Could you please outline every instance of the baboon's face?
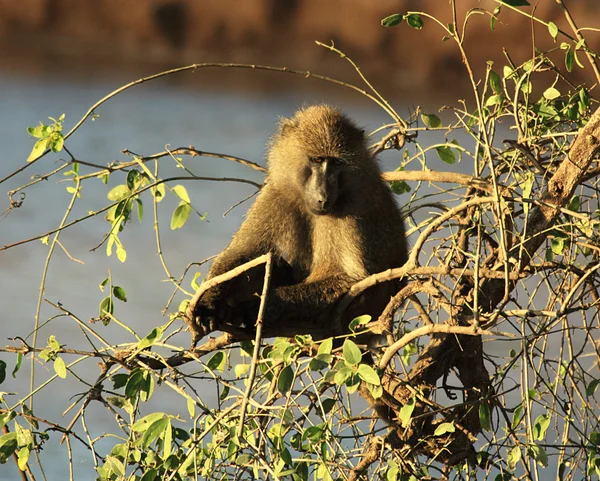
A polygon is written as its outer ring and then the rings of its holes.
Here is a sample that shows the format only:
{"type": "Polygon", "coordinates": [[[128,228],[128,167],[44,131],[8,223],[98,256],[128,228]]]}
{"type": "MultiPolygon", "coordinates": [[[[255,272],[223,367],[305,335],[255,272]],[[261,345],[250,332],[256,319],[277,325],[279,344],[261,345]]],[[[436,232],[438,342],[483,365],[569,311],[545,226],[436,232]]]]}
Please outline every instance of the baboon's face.
{"type": "Polygon", "coordinates": [[[321,156],[315,157],[309,156],[304,171],[304,197],[308,210],[315,215],[326,215],[334,210],[340,193],[340,177],[344,165],[343,160],[337,157],[321,156]]]}

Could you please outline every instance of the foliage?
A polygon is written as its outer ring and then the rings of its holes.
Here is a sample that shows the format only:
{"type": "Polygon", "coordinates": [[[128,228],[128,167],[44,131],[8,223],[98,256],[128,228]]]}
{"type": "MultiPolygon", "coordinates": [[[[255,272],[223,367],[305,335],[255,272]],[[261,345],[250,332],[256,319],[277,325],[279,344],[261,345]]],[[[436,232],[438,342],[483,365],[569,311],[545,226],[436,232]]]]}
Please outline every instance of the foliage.
{"type": "MultiPolygon", "coordinates": [[[[57,229],[0,249],[5,250],[40,239],[51,257],[63,231],[80,222],[107,222],[103,244],[109,257],[114,251],[121,262],[128,262],[128,251],[120,236],[135,216],[144,223],[144,204],[152,205],[158,252],[166,275],[184,301],[166,323],[140,336],[115,315],[121,302],[129,302],[126,290],[101,274],[98,324],[89,324],[60,303],[53,307],[81,328],[87,347],[73,350],[51,335],[45,344],[20,338],[3,350],[15,354],[14,376],[19,376],[23,357],[53,366],[48,379],[16,400],[7,392],[0,392],[0,464],[12,460],[31,477],[33,455],[64,436],[70,454],[73,442],[87,447],[99,480],[210,479],[384,479],[388,481],[426,479],[576,479],[600,477],[599,335],[598,292],[600,205],[597,186],[600,167],[596,158],[584,172],[576,172],[574,145],[598,104],[587,85],[576,86],[569,74],[588,65],[600,84],[596,54],[588,48],[582,29],[573,28],[573,35],[531,14],[532,21],[542,25],[557,47],[516,65],[507,52],[505,65],[488,63],[482,78],[477,78],[464,44],[468,23],[486,15],[492,30],[505,9],[530,16],[526,1],[498,1],[495,10],[471,9],[460,23],[452,1],[454,20],[448,24],[422,11],[392,14],[381,21],[384,28],[413,28],[416,40],[423,29],[439,28],[444,39],[453,41],[463,57],[474,95],[441,113],[417,111],[407,124],[369,83],[367,95],[393,118],[375,151],[404,148],[397,172],[385,173],[395,193],[409,196],[407,215],[415,239],[411,264],[391,275],[406,278],[408,293],[383,347],[373,354],[365,352],[360,335],[378,323],[365,315],[352,321],[350,335],[316,341],[310,337],[240,340],[226,334],[193,350],[170,344],[191,295],[183,286],[186,277],[195,290],[198,270],[188,269],[178,278],[173,276],[163,253],[157,204],[170,195],[178,200],[168,225],[175,231],[194,218],[203,221],[180,177],[161,178],[157,166],[169,160],[185,171],[185,180],[216,180],[194,174],[186,161],[193,155],[221,156],[260,171],[265,169],[243,159],[185,148],[143,156],[127,152],[129,159],[106,165],[85,164],[90,173],[80,173],[82,162],[68,152],[69,137],[109,99],[142,82],[134,82],[99,101],[66,135],[62,133],[66,115],[27,130],[36,140],[26,163],[38,166],[43,175],[10,193],[13,209],[22,204],[13,197],[60,173],[70,179],[71,204],[57,229]],[[68,423],[39,418],[31,401],[44,395],[44,388],[67,376],[78,377],[84,393],[74,400],[79,410],[68,423]],[[68,218],[96,178],[105,185],[111,176],[121,183],[106,193],[107,205],[69,222],[68,218]],[[578,183],[564,204],[548,206],[548,195],[566,160],[578,183]],[[101,438],[91,437],[84,416],[91,403],[98,403],[116,419],[101,438]],[[159,413],[147,408],[148,401],[167,392],[173,392],[179,404],[165,403],[159,413]],[[362,399],[383,403],[392,414],[391,430],[362,399]],[[108,329],[120,329],[130,342],[113,345],[103,339],[108,329]],[[60,168],[51,171],[42,163],[55,152],[69,156],[60,168]],[[91,359],[100,360],[98,373],[76,371],[76,364],[91,359]],[[453,172],[431,172],[431,164],[452,168],[459,164],[470,176],[453,172]],[[539,230],[539,217],[547,208],[556,213],[547,226],[539,230]],[[219,397],[211,406],[201,382],[214,386],[219,397]],[[414,208],[422,201],[441,211],[424,215],[414,208]],[[457,188],[430,189],[427,184],[454,184],[457,188]]],[[[196,65],[156,75],[145,80],[203,67],[196,65]]],[[[7,387],[6,363],[0,361],[0,383],[7,387]]],[[[569,25],[575,25],[563,2],[559,1],[569,25]]]]}

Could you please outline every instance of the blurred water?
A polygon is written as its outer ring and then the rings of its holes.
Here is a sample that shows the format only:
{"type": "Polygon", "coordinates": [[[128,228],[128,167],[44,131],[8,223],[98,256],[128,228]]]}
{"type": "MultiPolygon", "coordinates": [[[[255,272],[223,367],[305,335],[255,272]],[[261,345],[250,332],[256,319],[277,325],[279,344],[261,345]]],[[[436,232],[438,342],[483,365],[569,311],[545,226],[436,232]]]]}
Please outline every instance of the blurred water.
{"type": "MultiPolygon", "coordinates": [[[[125,157],[120,151],[126,148],[142,155],[191,144],[199,149],[236,155],[262,164],[267,139],[272,132],[279,115],[289,115],[304,102],[326,101],[339,105],[362,125],[375,129],[388,120],[384,113],[361,98],[351,99],[328,91],[252,92],[229,92],[180,89],[175,83],[164,82],[141,85],[111,100],[97,111],[99,118],[87,122],[67,143],[69,150],[79,159],[100,164],[125,157]]],[[[127,290],[128,303],[117,303],[115,315],[143,336],[153,327],[167,321],[160,314],[173,290],[159,261],[152,223],[152,205],[147,194],[144,223],[132,222],[120,236],[127,250],[126,264],[106,255],[104,247],[91,252],[108,230],[108,223],[96,218],[78,225],[62,234],[60,240],[71,256],[86,264],[71,261],[59,247],[50,264],[44,298],[63,305],[85,322],[97,315],[99,302],[104,296],[97,285],[111,272],[114,283],[127,290]]],[[[66,113],[65,132],[69,130],[93,103],[121,85],[117,82],[69,79],[57,77],[49,79],[22,77],[14,73],[0,72],[0,179],[24,164],[33,143],[25,128],[66,113]]],[[[183,229],[169,230],[169,219],[177,201],[170,196],[158,206],[162,221],[162,248],[171,273],[178,278],[189,262],[201,260],[220,251],[238,226],[249,203],[235,209],[225,218],[221,213],[255,190],[249,185],[215,182],[185,182],[196,210],[210,213],[205,222],[193,215],[183,229]]],[[[48,248],[39,241],[34,242],[0,253],[2,312],[0,319],[0,343],[11,344],[7,338],[28,335],[32,329],[43,267],[48,248]]],[[[0,246],[46,232],[59,224],[70,199],[66,188],[70,183],[56,184],[65,177],[59,175],[28,190],[23,206],[0,220],[0,246]]],[[[57,421],[70,401],[68,397],[85,389],[70,376],[65,380],[54,381],[36,396],[35,411],[38,416],[57,421]]],[[[73,319],[55,316],[60,312],[43,302],[40,321],[52,320],[40,330],[39,343],[45,344],[50,333],[69,348],[90,349],[73,319]]],[[[219,159],[195,158],[187,161],[197,175],[243,177],[261,181],[261,175],[237,164],[219,159]]],[[[66,479],[68,475],[67,450],[58,444],[54,433],[41,454],[48,479],[66,479]]],[[[82,195],[70,220],[107,205],[107,188],[94,178],[83,184],[82,195]]],[[[43,174],[59,166],[66,156],[65,152],[48,156],[3,184],[0,189],[4,193],[27,183],[31,176],[43,174]]],[[[13,406],[28,390],[29,362],[24,362],[16,380],[9,375],[0,389],[18,394],[5,396],[7,403],[13,406]]],[[[103,407],[91,405],[85,419],[94,437],[116,425],[103,407]]],[[[76,480],[94,479],[90,453],[74,442],[76,480]]],[[[132,337],[113,323],[107,328],[94,326],[109,343],[132,342],[132,337]]],[[[74,370],[88,382],[94,382],[98,371],[95,361],[76,366],[74,370]]],[[[19,476],[13,462],[0,466],[0,479],[15,479],[19,476]]],[[[37,365],[35,385],[39,385],[53,374],[47,366],[37,365]]],[[[166,158],[160,171],[162,176],[183,174],[166,158]]],[[[398,166],[399,156],[393,153],[385,158],[386,169],[398,166]]],[[[0,359],[7,361],[9,373],[14,368],[15,356],[0,353],[0,359]]],[[[174,344],[187,345],[190,336],[183,335],[172,340],[174,344]]],[[[110,187],[125,182],[121,175],[112,175],[110,187]]],[[[170,398],[168,392],[157,405],[149,405],[149,409],[161,410],[160,403],[170,398]]],[[[66,426],[73,415],[72,411],[60,423],[66,426]]],[[[4,196],[0,209],[8,208],[8,199],[4,196]]],[[[214,398],[215,393],[209,393],[206,402],[214,398]]],[[[81,165],[81,174],[90,170],[81,165]]],[[[171,308],[176,309],[180,296],[171,308]]]]}

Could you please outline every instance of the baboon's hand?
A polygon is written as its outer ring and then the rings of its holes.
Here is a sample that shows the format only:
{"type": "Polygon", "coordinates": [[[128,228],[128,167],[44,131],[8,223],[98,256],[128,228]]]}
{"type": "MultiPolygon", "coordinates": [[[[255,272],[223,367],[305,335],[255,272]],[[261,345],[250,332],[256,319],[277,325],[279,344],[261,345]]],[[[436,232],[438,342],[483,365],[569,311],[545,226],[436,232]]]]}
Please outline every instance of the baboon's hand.
{"type": "Polygon", "coordinates": [[[204,293],[194,307],[192,332],[195,341],[218,329],[218,322],[220,318],[220,309],[219,305],[222,298],[222,290],[219,286],[215,286],[204,293]]]}

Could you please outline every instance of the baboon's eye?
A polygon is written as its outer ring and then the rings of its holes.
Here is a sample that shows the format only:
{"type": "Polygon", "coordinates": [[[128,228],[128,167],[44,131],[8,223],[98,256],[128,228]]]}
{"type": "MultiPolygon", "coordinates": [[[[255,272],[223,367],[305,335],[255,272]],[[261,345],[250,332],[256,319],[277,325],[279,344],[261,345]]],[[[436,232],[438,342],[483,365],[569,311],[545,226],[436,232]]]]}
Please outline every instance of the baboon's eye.
{"type": "Polygon", "coordinates": [[[324,158],[322,157],[311,157],[313,156],[309,157],[310,162],[318,164],[322,163],[324,160],[324,158]]]}

